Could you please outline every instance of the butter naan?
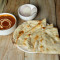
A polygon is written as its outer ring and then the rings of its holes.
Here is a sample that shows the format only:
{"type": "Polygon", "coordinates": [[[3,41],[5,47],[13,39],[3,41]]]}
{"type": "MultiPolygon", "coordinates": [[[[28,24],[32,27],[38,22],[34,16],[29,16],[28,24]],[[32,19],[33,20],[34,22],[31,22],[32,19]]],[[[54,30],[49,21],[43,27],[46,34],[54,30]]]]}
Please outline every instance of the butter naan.
{"type": "Polygon", "coordinates": [[[29,21],[25,22],[19,26],[17,28],[14,32],[13,34],[13,38],[16,45],[17,44],[19,46],[23,46],[27,47],[29,51],[33,52],[44,53],[56,54],[60,54],[60,43],[59,36],[57,28],[53,27],[53,24],[48,24],[46,23],[46,19],[42,19],[44,20],[37,20],[29,21]]]}
{"type": "Polygon", "coordinates": [[[46,19],[41,20],[43,21],[38,20],[34,21],[33,19],[33,21],[29,21],[25,22],[17,27],[17,28],[14,32],[13,36],[15,43],[19,37],[25,33],[26,33],[30,31],[35,31],[33,30],[37,28],[38,29],[42,27],[45,27],[46,25],[46,19]]]}

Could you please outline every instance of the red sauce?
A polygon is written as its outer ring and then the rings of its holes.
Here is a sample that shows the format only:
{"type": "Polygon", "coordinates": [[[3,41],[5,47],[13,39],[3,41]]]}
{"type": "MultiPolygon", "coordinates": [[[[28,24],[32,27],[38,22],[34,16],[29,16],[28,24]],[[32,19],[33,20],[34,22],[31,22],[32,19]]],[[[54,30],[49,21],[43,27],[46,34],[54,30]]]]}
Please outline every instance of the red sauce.
{"type": "Polygon", "coordinates": [[[6,21],[5,21],[1,24],[4,26],[8,26],[10,24],[6,21]]]}
{"type": "Polygon", "coordinates": [[[9,15],[0,15],[0,30],[3,30],[11,28],[15,23],[15,18],[13,16],[9,15]]]}

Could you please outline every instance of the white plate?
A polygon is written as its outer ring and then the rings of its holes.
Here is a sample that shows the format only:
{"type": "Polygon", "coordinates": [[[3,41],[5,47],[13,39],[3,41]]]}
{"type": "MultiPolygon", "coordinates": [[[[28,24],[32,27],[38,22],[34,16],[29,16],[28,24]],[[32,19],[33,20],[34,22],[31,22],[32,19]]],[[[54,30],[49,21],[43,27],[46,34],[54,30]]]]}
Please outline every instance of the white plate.
{"type": "Polygon", "coordinates": [[[27,47],[23,46],[14,45],[18,48],[18,49],[28,53],[39,53],[37,52],[32,52],[27,49],[27,47]]]}

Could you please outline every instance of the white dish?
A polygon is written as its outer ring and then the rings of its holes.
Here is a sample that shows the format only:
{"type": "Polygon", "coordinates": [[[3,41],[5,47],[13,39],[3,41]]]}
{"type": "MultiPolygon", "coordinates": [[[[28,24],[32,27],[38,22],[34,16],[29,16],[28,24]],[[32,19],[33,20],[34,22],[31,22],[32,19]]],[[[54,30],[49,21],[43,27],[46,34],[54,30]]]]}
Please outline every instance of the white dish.
{"type": "Polygon", "coordinates": [[[18,9],[18,13],[19,17],[23,20],[31,20],[35,18],[37,14],[37,7],[31,4],[27,4],[20,6],[18,9]],[[27,13],[30,13],[28,11],[30,11],[31,15],[27,16],[25,16],[26,14],[25,15],[20,13],[23,11],[25,10],[23,9],[26,7],[28,8],[26,9],[24,9],[28,12],[25,11],[27,13]],[[28,10],[27,9],[32,9],[30,10],[32,11],[28,10]]]}
{"type": "Polygon", "coordinates": [[[7,14],[13,16],[15,19],[15,23],[11,28],[4,30],[0,30],[0,35],[8,35],[12,33],[16,28],[16,22],[17,22],[16,18],[13,14],[7,13],[0,13],[0,15],[6,15],[7,14]]]}
{"type": "Polygon", "coordinates": [[[18,49],[27,53],[39,53],[37,52],[32,52],[27,50],[27,47],[23,46],[14,45],[18,48],[18,49]]]}

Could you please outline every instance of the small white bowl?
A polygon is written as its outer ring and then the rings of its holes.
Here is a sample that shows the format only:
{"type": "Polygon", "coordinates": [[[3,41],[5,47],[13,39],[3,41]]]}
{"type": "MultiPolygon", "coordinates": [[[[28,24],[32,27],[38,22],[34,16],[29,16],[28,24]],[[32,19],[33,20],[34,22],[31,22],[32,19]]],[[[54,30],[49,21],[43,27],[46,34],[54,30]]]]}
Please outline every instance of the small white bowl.
{"type": "MultiPolygon", "coordinates": [[[[23,20],[31,20],[35,18],[37,14],[37,7],[31,4],[25,4],[21,6],[18,8],[18,13],[19,17],[23,20]],[[31,9],[30,14],[32,15],[26,16],[22,13],[21,15],[21,12],[25,9],[23,8],[28,7],[27,10],[28,8],[31,9]]],[[[27,11],[28,13],[28,10],[27,11]]]]}
{"type": "Polygon", "coordinates": [[[16,18],[13,14],[7,13],[0,13],[0,15],[7,15],[5,14],[13,16],[15,19],[15,23],[11,28],[4,30],[0,30],[0,35],[8,35],[12,33],[16,28],[16,22],[17,22],[16,18]]]}

